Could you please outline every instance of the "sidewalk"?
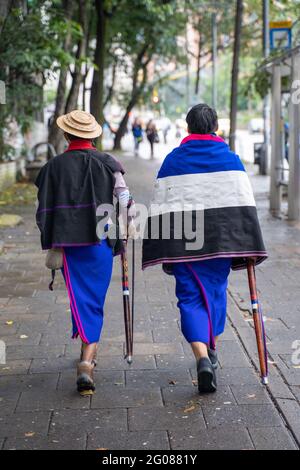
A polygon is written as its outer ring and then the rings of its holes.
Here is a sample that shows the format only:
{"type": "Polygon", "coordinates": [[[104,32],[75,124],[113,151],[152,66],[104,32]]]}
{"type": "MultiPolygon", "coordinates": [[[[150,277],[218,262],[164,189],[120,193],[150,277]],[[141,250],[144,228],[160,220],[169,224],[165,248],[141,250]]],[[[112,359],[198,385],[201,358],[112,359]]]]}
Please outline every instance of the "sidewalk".
{"type": "MultiPolygon", "coordinates": [[[[116,263],[106,308],[106,318],[96,374],[97,392],[91,399],[78,396],[75,390],[75,363],[79,353],[79,343],[70,339],[70,314],[67,296],[62,280],[56,283],[54,292],[48,291],[49,274],[44,265],[44,258],[39,249],[39,235],[34,223],[34,207],[22,208],[23,225],[0,232],[0,237],[5,243],[5,252],[0,257],[0,338],[7,344],[7,364],[0,366],[0,449],[155,449],[297,449],[300,441],[300,371],[291,364],[292,342],[300,337],[299,305],[300,293],[298,286],[300,260],[299,231],[285,222],[271,219],[267,211],[265,178],[257,177],[252,180],[263,189],[258,194],[258,205],[270,258],[258,271],[258,281],[265,314],[268,318],[266,325],[272,362],[269,389],[262,387],[252,358],[256,358],[255,341],[248,310],[249,306],[247,285],[244,273],[232,273],[229,297],[229,321],[219,346],[220,366],[218,373],[218,393],[201,397],[197,394],[194,359],[179,330],[173,279],[163,274],[159,267],[140,272],[140,243],[137,243],[136,310],[134,363],[130,366],[122,359],[124,335],[119,259],[116,263]]],[[[148,203],[158,163],[145,160],[135,160],[127,155],[123,157],[128,180],[137,202],[148,203]]]]}

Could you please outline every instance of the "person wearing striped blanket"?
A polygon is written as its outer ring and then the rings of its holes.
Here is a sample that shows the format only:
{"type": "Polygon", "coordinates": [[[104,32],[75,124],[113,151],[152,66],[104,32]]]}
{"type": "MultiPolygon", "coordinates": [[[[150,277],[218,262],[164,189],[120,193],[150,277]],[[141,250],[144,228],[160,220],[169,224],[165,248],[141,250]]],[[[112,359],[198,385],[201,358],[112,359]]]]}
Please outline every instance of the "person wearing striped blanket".
{"type": "Polygon", "coordinates": [[[216,375],[215,371],[218,364],[216,345],[218,338],[224,331],[226,320],[228,278],[231,270],[245,269],[249,258],[255,260],[256,265],[265,260],[267,256],[257,216],[256,206],[251,185],[241,160],[216,133],[218,126],[218,119],[216,111],[205,104],[198,104],[189,111],[186,118],[189,135],[164,159],[156,180],[143,242],[143,269],[161,263],[165,272],[174,276],[176,283],[176,292],[181,318],[181,329],[186,340],[190,343],[196,359],[199,393],[214,392],[217,388],[216,375]]]}

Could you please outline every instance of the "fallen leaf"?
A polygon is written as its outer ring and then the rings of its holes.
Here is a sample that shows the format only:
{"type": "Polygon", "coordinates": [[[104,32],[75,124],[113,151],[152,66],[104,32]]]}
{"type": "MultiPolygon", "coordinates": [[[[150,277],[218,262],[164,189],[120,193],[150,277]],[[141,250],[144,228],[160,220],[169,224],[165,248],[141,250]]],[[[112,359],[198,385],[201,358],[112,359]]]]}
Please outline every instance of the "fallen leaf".
{"type": "Polygon", "coordinates": [[[35,435],[35,432],[27,432],[29,433],[25,433],[25,437],[31,437],[35,435]]]}
{"type": "Polygon", "coordinates": [[[173,380],[169,380],[168,384],[169,383],[171,385],[175,385],[177,382],[173,380]]]}
{"type": "Polygon", "coordinates": [[[6,320],[6,325],[10,325],[8,326],[13,325],[14,322],[11,320],[7,321],[6,320]]]}
{"type": "Polygon", "coordinates": [[[193,411],[195,408],[195,406],[191,406],[191,407],[185,409],[184,412],[184,413],[193,411]]]}
{"type": "Polygon", "coordinates": [[[195,385],[195,387],[198,383],[198,381],[196,380],[192,380],[193,385],[195,385]]]}
{"type": "Polygon", "coordinates": [[[250,398],[254,398],[257,396],[254,394],[248,394],[247,397],[250,398]]]}
{"type": "Polygon", "coordinates": [[[20,339],[26,339],[29,337],[26,335],[20,335],[20,339]]]}

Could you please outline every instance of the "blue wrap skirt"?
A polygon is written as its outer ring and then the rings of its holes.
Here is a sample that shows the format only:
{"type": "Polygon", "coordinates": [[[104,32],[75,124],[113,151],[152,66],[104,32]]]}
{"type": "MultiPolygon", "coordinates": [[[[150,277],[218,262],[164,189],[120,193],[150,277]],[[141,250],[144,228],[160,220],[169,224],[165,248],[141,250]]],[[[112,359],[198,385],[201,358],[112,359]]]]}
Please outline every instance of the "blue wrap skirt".
{"type": "Polygon", "coordinates": [[[183,335],[189,343],[194,342],[200,342],[205,343],[214,349],[215,345],[214,337],[223,333],[225,327],[227,303],[227,293],[228,277],[230,272],[232,260],[228,258],[213,259],[186,263],[174,263],[172,267],[176,282],[176,295],[178,299],[178,306],[181,316],[181,327],[183,335]]]}
{"type": "Polygon", "coordinates": [[[103,324],[104,306],[106,295],[110,282],[112,273],[113,259],[112,249],[106,240],[102,240],[101,244],[63,248],[63,266],[62,271],[65,281],[69,297],[72,316],[73,332],[73,338],[80,337],[83,342],[87,344],[93,343],[99,341],[103,324]]]}

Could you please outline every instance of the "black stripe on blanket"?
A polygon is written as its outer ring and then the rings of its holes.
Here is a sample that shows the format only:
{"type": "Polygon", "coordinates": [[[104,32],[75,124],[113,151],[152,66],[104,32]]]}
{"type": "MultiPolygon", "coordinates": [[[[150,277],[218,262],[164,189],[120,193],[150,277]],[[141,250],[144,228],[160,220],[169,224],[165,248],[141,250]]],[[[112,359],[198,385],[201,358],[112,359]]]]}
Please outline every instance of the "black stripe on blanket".
{"type": "MultiPolygon", "coordinates": [[[[148,218],[143,245],[143,258],[142,263],[143,269],[149,266],[161,263],[168,263],[181,262],[223,257],[229,257],[233,258],[233,269],[241,269],[246,268],[247,263],[246,258],[252,256],[258,257],[257,264],[263,261],[267,256],[257,216],[256,206],[242,206],[240,207],[230,207],[205,210],[197,213],[198,220],[201,220],[201,215],[204,223],[204,242],[202,248],[195,250],[186,248],[186,243],[193,241],[188,239],[184,236],[184,226],[182,231],[183,235],[179,240],[174,237],[174,214],[184,220],[183,213],[177,213],[165,214],[148,218]],[[170,239],[163,237],[161,228],[163,223],[170,217],[170,239]],[[151,238],[151,227],[160,227],[157,239],[151,238]]],[[[194,231],[196,226],[196,211],[188,214],[192,217],[193,222],[192,226],[194,231]]]]}

